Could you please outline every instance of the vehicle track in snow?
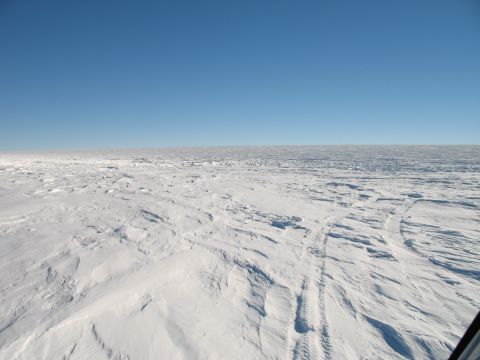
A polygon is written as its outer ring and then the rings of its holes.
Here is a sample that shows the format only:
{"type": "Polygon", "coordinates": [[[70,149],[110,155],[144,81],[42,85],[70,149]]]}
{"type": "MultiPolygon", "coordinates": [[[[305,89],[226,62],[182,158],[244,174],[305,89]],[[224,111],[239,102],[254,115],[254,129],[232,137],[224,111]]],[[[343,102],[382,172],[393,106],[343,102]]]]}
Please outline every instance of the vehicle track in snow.
{"type": "Polygon", "coordinates": [[[331,220],[327,221],[328,226],[324,232],[319,233],[317,238],[321,243],[321,256],[318,279],[318,295],[320,307],[320,322],[319,326],[320,338],[320,343],[322,350],[324,359],[328,360],[332,359],[332,348],[330,336],[330,332],[327,314],[326,303],[326,271],[328,255],[328,244],[331,231],[344,219],[353,211],[349,209],[354,209],[359,204],[365,205],[374,201],[374,197],[366,201],[356,201],[352,203],[350,207],[343,207],[339,208],[339,214],[335,214],[331,216],[331,220]]]}
{"type": "Polygon", "coordinates": [[[436,289],[428,284],[420,285],[407,270],[406,262],[400,252],[407,253],[409,258],[422,265],[424,269],[431,268],[432,265],[428,258],[418,252],[413,250],[405,244],[405,239],[403,235],[401,227],[402,221],[410,209],[411,209],[421,200],[417,199],[406,203],[408,204],[399,210],[388,216],[384,226],[388,240],[387,243],[398,262],[403,275],[412,287],[412,295],[422,300],[433,301],[441,306],[457,320],[465,329],[468,325],[444,299],[436,289]],[[425,299],[429,294],[433,295],[433,299],[425,299]],[[398,249],[394,250],[396,246],[398,249]]]}
{"type": "Polygon", "coordinates": [[[334,210],[334,214],[330,215],[325,219],[326,227],[315,234],[315,236],[311,236],[312,240],[304,248],[306,251],[301,261],[309,260],[309,268],[307,271],[307,276],[303,279],[300,292],[296,299],[296,305],[294,327],[297,337],[293,351],[292,359],[300,359],[304,360],[321,358],[328,360],[332,358],[331,352],[332,352],[328,321],[326,310],[325,301],[327,250],[329,233],[335,226],[335,224],[339,222],[348,215],[348,209],[344,207],[339,207],[334,210]]]}
{"type": "Polygon", "coordinates": [[[422,293],[417,283],[412,278],[408,272],[403,258],[400,252],[405,252],[410,253],[411,251],[405,246],[403,237],[401,233],[401,222],[403,217],[414,205],[417,201],[413,201],[408,203],[399,210],[395,210],[389,214],[384,224],[384,231],[386,243],[396,260],[398,261],[402,274],[414,290],[416,295],[420,297],[422,293]]]}

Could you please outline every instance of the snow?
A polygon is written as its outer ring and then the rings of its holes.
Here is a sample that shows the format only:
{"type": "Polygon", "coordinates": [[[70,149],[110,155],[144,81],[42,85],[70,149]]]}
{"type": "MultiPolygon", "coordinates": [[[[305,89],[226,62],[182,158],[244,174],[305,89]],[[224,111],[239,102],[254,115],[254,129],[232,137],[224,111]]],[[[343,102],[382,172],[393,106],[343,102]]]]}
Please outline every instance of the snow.
{"type": "Polygon", "coordinates": [[[44,153],[1,153],[0,159],[0,359],[265,359],[447,358],[480,307],[480,146],[316,146],[308,147],[186,148],[44,153]]]}

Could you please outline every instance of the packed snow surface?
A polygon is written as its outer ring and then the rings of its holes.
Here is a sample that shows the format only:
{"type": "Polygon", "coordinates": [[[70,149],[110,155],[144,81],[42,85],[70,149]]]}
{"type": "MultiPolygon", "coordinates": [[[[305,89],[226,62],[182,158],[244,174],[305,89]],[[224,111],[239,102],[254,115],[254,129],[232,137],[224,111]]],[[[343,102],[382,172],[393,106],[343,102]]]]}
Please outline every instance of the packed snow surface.
{"type": "Polygon", "coordinates": [[[0,153],[0,359],[397,359],[446,359],[480,307],[480,146],[424,146],[412,147],[350,146],[317,147],[182,148],[63,153],[0,153]]]}

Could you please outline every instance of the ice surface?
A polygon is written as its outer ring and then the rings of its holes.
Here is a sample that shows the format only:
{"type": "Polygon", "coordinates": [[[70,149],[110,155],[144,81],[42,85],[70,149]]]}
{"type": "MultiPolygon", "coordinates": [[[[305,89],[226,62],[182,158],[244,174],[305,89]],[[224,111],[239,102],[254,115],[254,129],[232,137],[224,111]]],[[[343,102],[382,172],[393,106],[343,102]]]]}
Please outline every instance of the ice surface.
{"type": "Polygon", "coordinates": [[[0,359],[269,359],[446,358],[480,307],[480,146],[428,146],[408,147],[354,146],[302,147],[199,148],[128,150],[72,153],[0,154],[0,359]]]}

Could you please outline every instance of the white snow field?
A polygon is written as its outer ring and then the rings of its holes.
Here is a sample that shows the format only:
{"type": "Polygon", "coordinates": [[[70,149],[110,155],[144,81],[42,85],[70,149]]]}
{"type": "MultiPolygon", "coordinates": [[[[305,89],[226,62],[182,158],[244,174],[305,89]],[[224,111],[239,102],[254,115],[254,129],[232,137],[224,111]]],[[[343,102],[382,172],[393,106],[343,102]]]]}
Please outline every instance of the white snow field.
{"type": "Polygon", "coordinates": [[[446,359],[480,307],[480,146],[316,146],[300,147],[192,148],[63,153],[0,153],[0,359],[419,359],[446,359]]]}

